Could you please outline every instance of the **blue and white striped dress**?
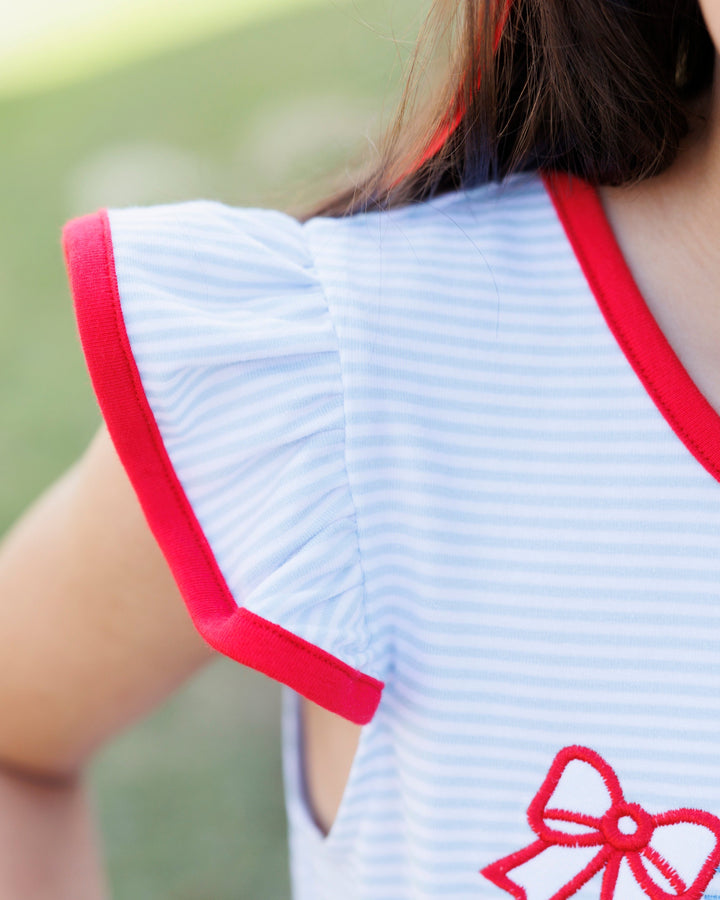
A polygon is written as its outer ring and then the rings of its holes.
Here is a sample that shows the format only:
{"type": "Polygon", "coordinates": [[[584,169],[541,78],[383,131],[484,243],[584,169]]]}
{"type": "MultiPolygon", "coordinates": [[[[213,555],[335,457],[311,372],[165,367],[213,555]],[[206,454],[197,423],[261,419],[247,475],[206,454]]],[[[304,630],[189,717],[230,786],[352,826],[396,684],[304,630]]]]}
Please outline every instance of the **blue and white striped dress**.
{"type": "Polygon", "coordinates": [[[295,900],[508,900],[685,898],[720,895],[720,572],[720,418],[698,391],[652,320],[622,259],[594,193],[581,183],[524,175],[403,209],[299,224],[284,214],[202,202],[109,212],[68,225],[66,247],[83,343],[107,424],[199,628],[213,645],[355,721],[366,723],[339,815],[328,837],[320,834],[304,802],[295,694],[287,692],[285,760],[295,900]]]}

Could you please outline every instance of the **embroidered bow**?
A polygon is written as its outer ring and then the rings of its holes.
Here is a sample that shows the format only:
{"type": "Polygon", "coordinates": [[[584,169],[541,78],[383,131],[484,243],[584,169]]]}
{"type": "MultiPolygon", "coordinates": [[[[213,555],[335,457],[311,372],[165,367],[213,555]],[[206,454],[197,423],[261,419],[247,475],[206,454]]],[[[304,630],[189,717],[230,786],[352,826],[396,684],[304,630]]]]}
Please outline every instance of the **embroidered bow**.
{"type": "MultiPolygon", "coordinates": [[[[626,893],[640,897],[637,887],[651,900],[699,900],[720,864],[720,819],[705,811],[682,808],[652,816],[638,804],[626,802],[615,772],[599,754],[588,748],[573,746],[565,748],[558,753],[540,789],[528,808],[528,821],[538,839],[528,846],[491,864],[481,871],[484,876],[518,900],[527,900],[526,889],[508,876],[509,872],[529,863],[541,854],[555,852],[554,848],[597,848],[597,853],[558,889],[545,889],[542,894],[552,900],[567,900],[603,869],[600,900],[613,900],[621,873],[628,890],[618,890],[618,899],[626,893]],[[597,774],[601,777],[608,802],[606,812],[600,814],[583,811],[583,803],[594,805],[587,797],[596,796],[597,774]],[[549,805],[556,795],[573,797],[573,809],[556,808],[549,805]],[[635,885],[629,890],[628,870],[635,885]],[[662,846],[662,854],[653,844],[653,839],[662,846]]],[[[547,865],[529,871],[531,882],[548,881],[547,865]]]]}

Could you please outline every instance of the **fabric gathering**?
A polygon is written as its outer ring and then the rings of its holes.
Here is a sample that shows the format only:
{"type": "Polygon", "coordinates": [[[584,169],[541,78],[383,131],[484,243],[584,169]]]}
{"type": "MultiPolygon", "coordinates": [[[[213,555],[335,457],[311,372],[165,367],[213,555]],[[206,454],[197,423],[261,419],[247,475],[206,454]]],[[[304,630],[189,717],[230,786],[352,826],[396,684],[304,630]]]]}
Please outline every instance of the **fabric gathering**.
{"type": "Polygon", "coordinates": [[[606,219],[595,189],[576,177],[528,173],[387,212],[297,221],[282,213],[203,202],[114,210],[72,221],[65,229],[65,248],[84,352],[108,429],[200,633],[219,651],[286,684],[283,751],[295,900],[426,900],[430,898],[660,900],[720,895],[720,781],[716,778],[720,546],[720,418],[694,383],[650,313],[606,219]],[[302,768],[298,693],[364,728],[337,819],[326,836],[308,809],[302,768]]]}

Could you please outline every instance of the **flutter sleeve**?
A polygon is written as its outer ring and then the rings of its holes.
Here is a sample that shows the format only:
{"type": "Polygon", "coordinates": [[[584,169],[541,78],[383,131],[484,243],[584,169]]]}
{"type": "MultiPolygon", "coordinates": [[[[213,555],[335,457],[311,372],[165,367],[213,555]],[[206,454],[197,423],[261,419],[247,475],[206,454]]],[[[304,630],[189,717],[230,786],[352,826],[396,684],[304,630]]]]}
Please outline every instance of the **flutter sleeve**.
{"type": "Polygon", "coordinates": [[[83,349],[106,425],[200,633],[217,650],[286,684],[326,708],[362,725],[373,717],[383,687],[374,666],[365,613],[363,576],[353,502],[346,472],[343,389],[337,341],[323,289],[299,223],[284,214],[261,210],[237,210],[207,201],[169,206],[102,212],[72,221],[64,229],[64,246],[83,349]]]}

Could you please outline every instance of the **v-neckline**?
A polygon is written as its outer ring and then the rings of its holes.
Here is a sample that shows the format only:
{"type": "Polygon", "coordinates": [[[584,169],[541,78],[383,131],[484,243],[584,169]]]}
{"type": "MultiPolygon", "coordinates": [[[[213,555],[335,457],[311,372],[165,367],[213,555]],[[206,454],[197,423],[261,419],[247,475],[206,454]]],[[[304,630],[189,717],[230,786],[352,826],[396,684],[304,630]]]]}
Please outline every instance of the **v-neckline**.
{"type": "Polygon", "coordinates": [[[720,482],[720,417],[694,382],[664,335],[644,299],[621,250],[604,210],[597,190],[578,178],[558,173],[546,174],[543,181],[585,277],[612,334],[647,392],[672,429],[695,458],[716,480],[720,482]]]}

